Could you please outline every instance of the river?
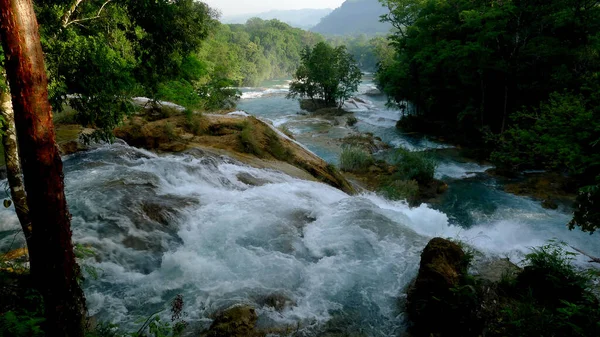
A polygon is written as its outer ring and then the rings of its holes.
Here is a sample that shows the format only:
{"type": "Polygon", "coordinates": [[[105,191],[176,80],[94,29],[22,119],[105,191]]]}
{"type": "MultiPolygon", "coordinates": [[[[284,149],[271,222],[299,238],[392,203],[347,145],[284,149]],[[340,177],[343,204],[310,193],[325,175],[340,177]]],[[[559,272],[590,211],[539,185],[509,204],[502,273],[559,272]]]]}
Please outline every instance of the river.
{"type": "MultiPolygon", "coordinates": [[[[192,151],[182,154],[158,155],[118,142],[64,158],[67,196],[72,216],[74,242],[92,247],[97,256],[81,260],[88,272],[84,286],[90,312],[100,320],[110,321],[131,329],[139,325],[136,321],[164,308],[178,293],[183,295],[187,320],[194,331],[209,326],[214,312],[236,303],[247,303],[257,308],[260,327],[293,327],[294,336],[348,335],[355,336],[396,336],[405,330],[402,307],[403,291],[417,273],[420,252],[433,236],[442,236],[460,239],[482,252],[480,259],[507,257],[518,264],[529,249],[556,237],[595,255],[600,255],[598,237],[567,229],[568,210],[544,210],[537,201],[504,193],[500,183],[483,171],[490,168],[441,151],[436,176],[448,182],[450,189],[436,205],[410,208],[404,203],[386,200],[372,193],[351,196],[324,184],[296,179],[279,172],[252,168],[227,158],[211,157],[192,151]],[[241,174],[250,175],[265,183],[260,186],[248,186],[237,177],[241,174]],[[279,311],[267,305],[272,297],[285,299],[289,304],[279,311]]],[[[339,149],[327,143],[327,139],[343,137],[352,131],[325,121],[302,115],[297,102],[285,99],[286,81],[273,81],[260,88],[246,88],[238,108],[291,130],[299,141],[328,161],[336,164],[339,149]]],[[[373,133],[395,148],[401,146],[417,151],[450,147],[422,138],[412,138],[398,132],[394,126],[400,115],[400,111],[385,109],[385,99],[359,95],[367,103],[354,108],[358,130],[373,133]]],[[[18,224],[12,208],[0,211],[0,246],[6,249],[18,241],[18,224]]],[[[360,88],[363,93],[373,86],[366,80],[360,88]]]]}

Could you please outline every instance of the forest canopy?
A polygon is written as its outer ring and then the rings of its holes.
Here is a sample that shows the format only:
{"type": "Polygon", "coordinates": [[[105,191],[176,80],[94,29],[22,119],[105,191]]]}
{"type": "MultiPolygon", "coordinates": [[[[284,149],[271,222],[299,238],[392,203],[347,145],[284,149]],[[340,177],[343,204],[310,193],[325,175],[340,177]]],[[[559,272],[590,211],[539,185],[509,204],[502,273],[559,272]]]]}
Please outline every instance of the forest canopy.
{"type": "Polygon", "coordinates": [[[382,65],[377,74],[378,85],[389,95],[391,103],[404,109],[405,116],[399,124],[402,128],[442,134],[457,142],[483,148],[499,167],[510,170],[546,169],[573,175],[583,187],[574,224],[592,232],[595,226],[589,221],[599,213],[589,211],[598,196],[597,180],[600,175],[600,158],[598,145],[600,135],[600,2],[593,0],[510,1],[468,0],[441,1],[433,0],[381,0],[392,11],[384,18],[396,27],[390,41],[396,49],[393,61],[382,65]]]}

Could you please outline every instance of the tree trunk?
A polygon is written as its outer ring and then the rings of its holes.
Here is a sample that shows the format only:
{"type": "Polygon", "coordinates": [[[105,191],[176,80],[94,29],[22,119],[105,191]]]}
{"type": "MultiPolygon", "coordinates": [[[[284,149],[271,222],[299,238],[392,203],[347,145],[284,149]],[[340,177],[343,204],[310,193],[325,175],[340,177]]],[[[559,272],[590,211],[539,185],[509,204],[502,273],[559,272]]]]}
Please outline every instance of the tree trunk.
{"type": "Polygon", "coordinates": [[[62,162],[55,141],[55,134],[52,118],[52,113],[48,98],[47,80],[37,23],[33,7],[32,0],[0,0],[0,36],[5,54],[7,77],[10,85],[15,116],[18,143],[20,152],[32,228],[29,247],[31,275],[44,300],[46,320],[43,327],[47,336],[68,337],[80,337],[84,336],[85,306],[85,298],[78,282],[82,276],[75,259],[71,237],[70,218],[65,200],[62,162]]]}
{"type": "MultiPolygon", "coordinates": [[[[17,141],[14,118],[14,113],[11,98],[9,92],[0,92],[0,112],[4,119],[2,141],[7,172],[7,176],[12,200],[14,205],[17,216],[19,220],[28,244],[31,236],[31,223],[29,218],[27,202],[18,149],[17,141]]],[[[3,70],[0,76],[0,81],[5,81],[5,74],[3,70]]]]}
{"type": "Polygon", "coordinates": [[[503,114],[501,130],[501,134],[503,134],[505,131],[507,119],[508,111],[507,109],[508,105],[508,86],[509,85],[505,84],[504,107],[503,110],[503,114]]]}

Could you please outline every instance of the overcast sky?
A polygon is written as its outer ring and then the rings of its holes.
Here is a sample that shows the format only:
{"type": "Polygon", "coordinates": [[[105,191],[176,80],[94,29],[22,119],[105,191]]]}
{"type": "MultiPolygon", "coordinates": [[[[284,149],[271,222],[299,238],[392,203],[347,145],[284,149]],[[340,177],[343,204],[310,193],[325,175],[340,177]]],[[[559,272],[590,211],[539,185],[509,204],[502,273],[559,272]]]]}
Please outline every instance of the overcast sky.
{"type": "Polygon", "coordinates": [[[223,16],[229,16],[241,14],[254,14],[264,12],[271,10],[290,9],[319,8],[338,8],[345,0],[202,0],[213,8],[218,9],[222,12],[223,16]]]}

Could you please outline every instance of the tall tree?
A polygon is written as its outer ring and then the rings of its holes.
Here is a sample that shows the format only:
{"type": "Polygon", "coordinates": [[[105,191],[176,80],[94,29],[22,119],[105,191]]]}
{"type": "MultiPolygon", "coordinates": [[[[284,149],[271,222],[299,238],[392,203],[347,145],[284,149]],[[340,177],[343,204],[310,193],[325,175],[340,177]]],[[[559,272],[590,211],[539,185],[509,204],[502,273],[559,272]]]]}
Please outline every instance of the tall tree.
{"type": "Polygon", "coordinates": [[[26,240],[30,240],[31,228],[31,222],[29,218],[29,212],[27,204],[26,196],[18,148],[14,117],[14,112],[11,99],[10,94],[5,77],[5,72],[2,68],[0,75],[0,114],[3,118],[2,123],[2,144],[4,148],[4,154],[11,197],[15,208],[16,213],[24,233],[26,240]]]}
{"type": "Polygon", "coordinates": [[[320,42],[312,48],[307,47],[302,54],[302,63],[294,75],[294,80],[290,86],[290,92],[287,98],[308,98],[312,100],[319,99],[321,104],[325,107],[341,107],[344,101],[357,91],[362,76],[361,72],[353,58],[347,51],[345,46],[334,48],[324,42],[320,42]]]}
{"type": "Polygon", "coordinates": [[[12,95],[19,148],[21,156],[32,229],[29,244],[31,274],[37,288],[43,297],[46,319],[44,326],[47,336],[60,336],[79,337],[84,335],[84,326],[86,306],[83,292],[78,283],[81,276],[80,271],[75,259],[71,237],[70,218],[65,197],[62,164],[55,141],[55,133],[52,121],[52,111],[48,99],[48,86],[37,22],[32,0],[0,0],[0,33],[6,60],[6,69],[12,95]]]}

